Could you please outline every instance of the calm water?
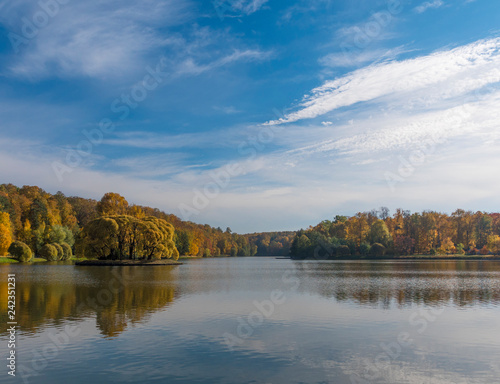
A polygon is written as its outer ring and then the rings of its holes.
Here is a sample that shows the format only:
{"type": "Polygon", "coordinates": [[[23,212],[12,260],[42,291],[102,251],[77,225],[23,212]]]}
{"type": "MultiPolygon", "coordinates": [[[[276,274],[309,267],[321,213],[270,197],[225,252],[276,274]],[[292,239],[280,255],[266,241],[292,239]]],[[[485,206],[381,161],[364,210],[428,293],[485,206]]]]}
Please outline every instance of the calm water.
{"type": "MultiPolygon", "coordinates": [[[[69,265],[1,265],[0,301],[2,306],[1,321],[6,325],[7,273],[17,274],[17,378],[9,377],[4,363],[0,369],[0,382],[61,383],[243,383],[500,383],[500,262],[438,262],[299,262],[269,258],[221,258],[192,260],[175,267],[77,267],[69,265]]],[[[7,333],[2,325],[1,341],[2,359],[7,356],[7,333]]]]}

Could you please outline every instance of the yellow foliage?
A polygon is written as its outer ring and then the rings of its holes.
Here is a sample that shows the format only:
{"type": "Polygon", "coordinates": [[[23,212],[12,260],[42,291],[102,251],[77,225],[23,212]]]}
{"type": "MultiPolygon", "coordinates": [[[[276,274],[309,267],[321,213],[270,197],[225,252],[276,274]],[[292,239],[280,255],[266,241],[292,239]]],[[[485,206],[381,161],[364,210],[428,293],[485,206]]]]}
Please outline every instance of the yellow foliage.
{"type": "Polygon", "coordinates": [[[199,248],[194,242],[190,244],[189,253],[194,256],[198,255],[199,251],[199,248]]]}
{"type": "Polygon", "coordinates": [[[12,234],[11,230],[10,217],[8,213],[4,212],[0,212],[0,256],[5,256],[9,247],[12,242],[12,234]]]}
{"type": "Polygon", "coordinates": [[[487,247],[493,254],[500,254],[500,236],[496,235],[490,235],[488,238],[488,242],[487,247]]]}

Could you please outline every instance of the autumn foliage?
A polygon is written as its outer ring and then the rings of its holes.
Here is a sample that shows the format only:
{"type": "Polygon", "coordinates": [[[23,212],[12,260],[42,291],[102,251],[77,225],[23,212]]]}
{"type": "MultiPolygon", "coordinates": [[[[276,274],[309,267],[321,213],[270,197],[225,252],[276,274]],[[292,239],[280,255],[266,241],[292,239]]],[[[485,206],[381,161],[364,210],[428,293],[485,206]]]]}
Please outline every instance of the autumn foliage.
{"type": "Polygon", "coordinates": [[[386,255],[403,255],[426,254],[432,255],[461,254],[500,254],[500,214],[457,210],[451,214],[432,211],[413,213],[400,209],[390,216],[387,208],[369,212],[360,212],[353,216],[337,216],[331,220],[326,220],[313,227],[295,232],[272,232],[241,235],[233,232],[230,228],[223,229],[181,220],[177,216],[163,212],[156,208],[131,204],[122,196],[113,192],[106,193],[99,201],[77,197],[67,197],[62,193],[51,194],[36,186],[17,187],[11,184],[1,184],[0,189],[0,255],[6,255],[12,241],[19,241],[27,244],[35,256],[41,256],[43,247],[48,244],[54,247],[57,254],[55,258],[65,260],[75,253],[79,256],[103,258],[141,258],[176,257],[183,255],[206,257],[226,255],[231,256],[244,256],[265,255],[286,256],[290,254],[295,258],[376,257],[382,253],[386,255]]]}
{"type": "Polygon", "coordinates": [[[331,259],[342,257],[356,257],[388,255],[412,255],[416,254],[433,255],[467,254],[496,255],[500,254],[500,213],[475,212],[458,209],[450,215],[443,213],[431,211],[416,213],[399,209],[390,217],[388,209],[384,207],[377,211],[360,212],[351,217],[337,215],[332,221],[326,220],[313,227],[298,231],[291,246],[291,257],[298,259],[308,258],[331,259]]]}

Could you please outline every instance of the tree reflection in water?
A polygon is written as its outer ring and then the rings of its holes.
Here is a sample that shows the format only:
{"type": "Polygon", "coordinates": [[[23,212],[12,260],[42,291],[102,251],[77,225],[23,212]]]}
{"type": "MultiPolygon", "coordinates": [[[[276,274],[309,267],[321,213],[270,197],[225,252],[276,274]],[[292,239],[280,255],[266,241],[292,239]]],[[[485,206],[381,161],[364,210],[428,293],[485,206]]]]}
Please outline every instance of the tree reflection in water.
{"type": "MultiPolygon", "coordinates": [[[[95,318],[98,329],[106,337],[116,336],[122,332],[130,325],[146,321],[152,313],[166,307],[172,303],[178,294],[176,290],[177,279],[173,270],[176,266],[134,267],[81,267],[48,265],[46,266],[26,266],[20,274],[17,268],[18,282],[16,286],[17,306],[17,321],[22,332],[35,333],[47,326],[63,324],[65,320],[78,320],[95,318]]],[[[6,278],[0,284],[0,303],[5,306],[7,301],[6,278]]],[[[0,321],[7,322],[6,313],[2,313],[0,321]]]]}

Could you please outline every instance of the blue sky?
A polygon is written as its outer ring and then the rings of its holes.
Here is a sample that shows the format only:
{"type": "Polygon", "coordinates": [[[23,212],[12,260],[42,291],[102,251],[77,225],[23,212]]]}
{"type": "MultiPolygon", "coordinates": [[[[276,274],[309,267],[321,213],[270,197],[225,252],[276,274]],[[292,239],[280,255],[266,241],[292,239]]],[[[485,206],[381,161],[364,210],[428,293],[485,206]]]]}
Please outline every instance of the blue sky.
{"type": "Polygon", "coordinates": [[[498,211],[500,150],[499,116],[500,98],[500,2],[491,0],[368,1],[313,0],[303,1],[250,0],[216,1],[119,1],[0,1],[0,182],[36,185],[50,191],[99,199],[107,191],[123,194],[130,203],[154,206],[195,222],[230,228],[238,232],[299,229],[339,214],[350,214],[383,206],[421,211],[427,209],[450,212],[459,207],[474,210],[498,211]]]}

